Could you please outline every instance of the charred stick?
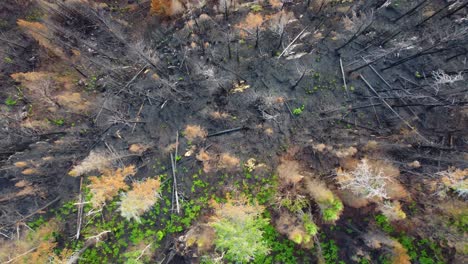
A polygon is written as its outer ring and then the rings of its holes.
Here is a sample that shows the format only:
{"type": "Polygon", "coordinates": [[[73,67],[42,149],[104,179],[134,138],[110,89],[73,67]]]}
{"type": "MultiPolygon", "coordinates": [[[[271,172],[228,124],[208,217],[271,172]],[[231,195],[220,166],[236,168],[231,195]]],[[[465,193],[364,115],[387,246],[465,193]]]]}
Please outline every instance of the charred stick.
{"type": "Polygon", "coordinates": [[[379,134],[382,133],[377,130],[373,128],[361,125],[347,121],[343,119],[337,118],[332,119],[346,124],[347,124],[357,127],[363,128],[369,130],[378,134],[379,134]]]}
{"type": "Polygon", "coordinates": [[[442,17],[439,19],[441,20],[445,18],[449,18],[450,17],[454,14],[467,6],[468,6],[468,2],[466,2],[466,3],[457,8],[453,11],[442,17]]]}
{"type": "Polygon", "coordinates": [[[460,53],[458,53],[446,59],[445,62],[447,62],[451,61],[451,60],[456,58],[460,56],[462,56],[468,54],[468,50],[466,50],[460,53]]]}
{"type": "MultiPolygon", "coordinates": [[[[381,79],[390,90],[393,90],[393,88],[383,77],[372,65],[369,65],[369,66],[374,73],[381,79]]],[[[406,100],[400,97],[397,98],[402,102],[402,103],[407,104],[406,100]]],[[[413,115],[417,118],[418,118],[415,112],[409,107],[409,109],[413,115]]],[[[366,61],[362,56],[361,58],[366,62],[366,61]]],[[[395,92],[394,94],[396,94],[395,92]]]]}
{"type": "Polygon", "coordinates": [[[437,49],[439,50],[430,51],[426,51],[418,52],[418,53],[402,59],[398,61],[393,63],[386,67],[381,69],[383,71],[387,70],[394,67],[409,61],[417,58],[421,56],[433,54],[441,52],[446,50],[448,49],[437,49]]]}
{"type": "Polygon", "coordinates": [[[288,103],[285,101],[285,105],[292,117],[295,118],[295,116],[292,111],[288,103]]]}
{"type": "Polygon", "coordinates": [[[449,3],[447,4],[442,8],[437,11],[433,14],[426,18],[415,26],[418,27],[419,27],[443,11],[453,4],[454,3],[449,3]]]}
{"type": "Polygon", "coordinates": [[[349,71],[347,72],[350,73],[357,71],[366,67],[369,65],[371,65],[371,64],[376,62],[384,58],[386,56],[382,56],[380,57],[375,59],[363,65],[349,71]]]}
{"type": "Polygon", "coordinates": [[[83,209],[84,205],[83,200],[82,186],[83,182],[83,177],[81,177],[80,180],[80,191],[78,201],[78,206],[77,225],[77,232],[75,238],[78,240],[80,236],[81,227],[82,223],[83,209]]]}
{"type": "Polygon", "coordinates": [[[137,122],[134,122],[134,125],[133,125],[131,133],[133,134],[137,124],[138,123],[140,122],[140,115],[144,105],[145,101],[144,100],[140,107],[138,112],[137,113],[135,120],[137,122]]]}
{"type": "Polygon", "coordinates": [[[283,51],[278,57],[279,60],[290,47],[292,45],[296,42],[303,33],[307,30],[309,26],[306,26],[293,40],[283,51]]]}
{"type": "Polygon", "coordinates": [[[401,30],[398,31],[387,38],[383,41],[382,41],[380,45],[383,46],[397,36],[403,31],[401,30]]]}
{"type": "Polygon", "coordinates": [[[340,62],[341,73],[342,73],[343,82],[347,96],[349,96],[348,90],[346,82],[345,74],[344,70],[341,55],[339,60],[340,62]]]}
{"type": "Polygon", "coordinates": [[[283,30],[280,35],[280,37],[278,45],[276,49],[278,50],[278,48],[279,50],[282,44],[282,42],[284,35],[284,30],[283,30]]]}
{"type": "Polygon", "coordinates": [[[178,197],[177,183],[176,174],[175,159],[172,153],[170,153],[171,163],[173,179],[173,194],[175,198],[176,204],[176,210],[178,214],[180,213],[180,209],[178,197]]]}
{"type": "Polygon", "coordinates": [[[227,1],[225,1],[224,4],[224,16],[226,21],[228,21],[228,12],[227,1]]]}
{"type": "Polygon", "coordinates": [[[418,135],[427,142],[429,142],[429,143],[431,142],[424,137],[412,126],[395,111],[385,100],[386,99],[381,98],[379,94],[377,92],[362,75],[359,75],[359,76],[365,83],[368,88],[374,92],[374,93],[382,102],[386,106],[402,121],[411,129],[418,135]]]}
{"type": "Polygon", "coordinates": [[[351,43],[364,32],[372,25],[373,21],[373,20],[362,30],[361,30],[364,25],[365,24],[360,25],[360,26],[355,34],[345,43],[341,46],[339,48],[335,49],[336,52],[347,46],[347,45],[351,43]]]}
{"type": "Polygon", "coordinates": [[[296,81],[294,85],[289,88],[292,90],[294,90],[296,88],[303,78],[305,76],[306,70],[304,70],[304,71],[298,80],[296,81]]]}
{"type": "Polygon", "coordinates": [[[404,17],[414,12],[415,11],[426,2],[428,1],[426,0],[424,0],[418,4],[413,8],[408,11],[393,21],[393,22],[397,22],[398,21],[404,17]]]}
{"type": "Polygon", "coordinates": [[[2,38],[0,38],[0,40],[6,42],[6,43],[14,45],[20,47],[24,49],[27,47],[25,46],[24,46],[15,42],[13,42],[13,41],[2,38]]]}
{"type": "Polygon", "coordinates": [[[210,134],[207,135],[207,137],[210,137],[217,136],[229,133],[236,132],[247,128],[243,127],[238,127],[236,128],[235,128],[224,130],[210,134]]]}
{"type": "Polygon", "coordinates": [[[20,219],[19,220],[4,226],[0,227],[0,230],[2,230],[6,228],[14,225],[18,223],[23,222],[27,219],[42,211],[48,207],[61,199],[60,195],[53,200],[45,205],[38,209],[34,212],[20,219]]]}
{"type": "Polygon", "coordinates": [[[147,64],[141,68],[141,70],[136,73],[128,83],[127,81],[127,83],[122,89],[118,91],[117,95],[118,95],[124,90],[128,88],[138,77],[148,66],[148,64],[147,64]]]}
{"type": "Polygon", "coordinates": [[[39,247],[35,247],[33,248],[32,248],[25,252],[17,256],[16,256],[5,262],[4,263],[4,264],[15,263],[17,262],[15,261],[22,257],[36,250],[39,247]]]}
{"type": "Polygon", "coordinates": [[[255,49],[257,49],[259,44],[259,28],[257,25],[256,32],[256,36],[255,49]]]}

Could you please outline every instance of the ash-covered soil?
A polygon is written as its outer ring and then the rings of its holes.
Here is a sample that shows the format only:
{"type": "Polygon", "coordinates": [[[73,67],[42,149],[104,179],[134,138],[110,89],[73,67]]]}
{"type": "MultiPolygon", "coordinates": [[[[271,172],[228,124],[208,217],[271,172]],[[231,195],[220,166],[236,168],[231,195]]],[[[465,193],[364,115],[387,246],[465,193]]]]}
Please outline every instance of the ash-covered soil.
{"type": "MultiPolygon", "coordinates": [[[[0,229],[4,245],[26,230],[29,222],[56,217],[52,211],[68,203],[83,203],[89,176],[101,175],[98,168],[73,178],[69,173],[92,153],[108,155],[114,169],[134,164],[138,172],[125,180],[127,184],[159,175],[167,175],[163,193],[174,210],[174,177],[182,205],[196,200],[206,192],[222,198],[228,193],[247,193],[255,197],[263,179],[275,193],[264,205],[282,242],[288,240],[288,229],[280,227],[282,216],[292,214],[277,203],[289,194],[307,197],[309,206],[300,210],[312,216],[319,229],[311,247],[302,243],[291,243],[295,251],[289,262],[274,257],[279,251],[271,250],[271,260],[257,263],[339,263],[462,263],[466,253],[466,188],[468,156],[467,61],[468,28],[466,2],[460,1],[231,1],[223,8],[224,1],[181,1],[180,6],[152,12],[152,1],[7,1],[0,2],[0,70],[0,229]],[[383,200],[357,199],[340,181],[338,169],[353,171],[364,158],[379,168],[395,171],[386,185],[393,188],[383,200]],[[325,221],[317,193],[308,191],[308,180],[327,189],[345,205],[338,221],[325,221]],[[384,205],[398,203],[406,217],[381,220],[384,205]],[[286,171],[303,176],[300,181],[283,182],[279,165],[298,163],[286,171]],[[193,191],[199,182],[195,175],[212,187],[209,191],[193,191]],[[171,154],[177,162],[176,176],[172,175],[171,154]],[[404,254],[398,251],[395,242],[404,246],[404,254]],[[251,158],[257,167],[247,167],[251,158]]],[[[80,205],[65,215],[56,248],[80,252],[81,263],[122,263],[131,258],[123,254],[134,246],[131,236],[125,237],[128,248],[119,244],[120,253],[112,254],[95,244],[86,246],[94,229],[87,214],[80,221],[80,205]],[[77,229],[84,233],[73,243],[77,229]],[[90,251],[102,257],[93,260],[90,251]]],[[[143,257],[150,263],[200,263],[201,248],[190,249],[183,239],[197,223],[205,223],[214,211],[206,204],[188,226],[165,233],[163,237],[152,233],[140,241],[155,240],[150,255],[143,257]]],[[[149,229],[164,230],[175,211],[160,213],[149,229]]],[[[111,210],[110,200],[101,217],[102,224],[120,213],[111,210]]],[[[113,230],[106,238],[109,245],[119,240],[113,230]]],[[[12,255],[5,258],[0,260],[9,263],[22,260],[12,255]]],[[[125,234],[133,232],[126,225],[125,234]]],[[[214,246],[204,254],[216,251],[214,246]]]]}

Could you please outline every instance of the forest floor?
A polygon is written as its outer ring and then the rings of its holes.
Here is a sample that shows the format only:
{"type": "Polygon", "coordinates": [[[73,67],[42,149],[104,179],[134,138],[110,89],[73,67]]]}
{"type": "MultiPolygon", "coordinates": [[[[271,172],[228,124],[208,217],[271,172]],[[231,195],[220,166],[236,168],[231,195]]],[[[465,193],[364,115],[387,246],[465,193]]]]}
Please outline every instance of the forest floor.
{"type": "MultiPolygon", "coordinates": [[[[212,225],[223,205],[231,203],[243,209],[250,203],[269,223],[261,228],[269,253],[252,256],[251,263],[462,263],[467,254],[468,200],[468,127],[467,88],[468,26],[466,1],[423,0],[417,1],[327,1],[91,1],[4,0],[0,7],[0,263],[78,262],[83,263],[190,263],[243,262],[229,257],[229,250],[221,250],[212,225]],[[153,179],[157,180],[157,199],[136,216],[126,217],[122,204],[140,184],[153,179]],[[310,232],[306,224],[311,222],[318,231],[310,232]],[[103,195],[107,185],[115,189],[103,195]],[[364,171],[372,175],[366,182],[364,171]]],[[[140,198],[131,205],[139,206],[140,198]]]]}

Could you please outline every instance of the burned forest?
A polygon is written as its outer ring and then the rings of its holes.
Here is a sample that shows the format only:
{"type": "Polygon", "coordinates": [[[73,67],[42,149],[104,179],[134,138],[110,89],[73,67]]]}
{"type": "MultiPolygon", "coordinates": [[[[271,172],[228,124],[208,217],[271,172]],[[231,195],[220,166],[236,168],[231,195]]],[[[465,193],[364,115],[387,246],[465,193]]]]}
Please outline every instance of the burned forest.
{"type": "Polygon", "coordinates": [[[1,0],[0,11],[0,263],[160,263],[230,263],[293,264],[297,263],[418,264],[466,263],[468,251],[468,0],[22,0],[1,0]]]}

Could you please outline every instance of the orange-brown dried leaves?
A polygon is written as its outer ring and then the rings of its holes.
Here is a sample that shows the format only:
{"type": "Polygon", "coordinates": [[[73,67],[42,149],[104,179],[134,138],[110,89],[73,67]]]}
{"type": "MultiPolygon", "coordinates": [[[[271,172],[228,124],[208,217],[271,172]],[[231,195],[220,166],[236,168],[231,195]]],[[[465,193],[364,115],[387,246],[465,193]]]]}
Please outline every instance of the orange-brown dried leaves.
{"type": "Polygon", "coordinates": [[[130,187],[125,183],[125,178],[128,176],[132,176],[136,174],[135,166],[131,165],[126,167],[122,169],[120,168],[114,171],[107,169],[103,170],[103,175],[100,177],[93,176],[88,179],[92,182],[88,186],[92,195],[91,204],[96,208],[100,207],[104,205],[106,201],[110,200],[117,195],[120,190],[126,190],[130,187]]]}
{"type": "Polygon", "coordinates": [[[151,6],[150,13],[166,17],[169,17],[178,14],[182,13],[185,9],[183,5],[177,0],[152,0],[151,2],[151,6]]]}

